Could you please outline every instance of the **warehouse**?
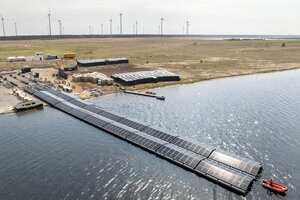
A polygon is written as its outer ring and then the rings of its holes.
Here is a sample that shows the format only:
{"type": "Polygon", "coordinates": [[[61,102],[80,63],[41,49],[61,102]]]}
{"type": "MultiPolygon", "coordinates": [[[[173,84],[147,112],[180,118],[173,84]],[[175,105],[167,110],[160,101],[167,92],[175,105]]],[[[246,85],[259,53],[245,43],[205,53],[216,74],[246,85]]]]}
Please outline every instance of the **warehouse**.
{"type": "Polygon", "coordinates": [[[121,73],[112,75],[112,78],[117,82],[121,84],[126,86],[130,86],[139,84],[150,83],[154,83],[164,81],[178,81],[180,80],[180,76],[174,73],[172,73],[166,70],[155,70],[151,71],[141,71],[137,72],[121,73]]]}

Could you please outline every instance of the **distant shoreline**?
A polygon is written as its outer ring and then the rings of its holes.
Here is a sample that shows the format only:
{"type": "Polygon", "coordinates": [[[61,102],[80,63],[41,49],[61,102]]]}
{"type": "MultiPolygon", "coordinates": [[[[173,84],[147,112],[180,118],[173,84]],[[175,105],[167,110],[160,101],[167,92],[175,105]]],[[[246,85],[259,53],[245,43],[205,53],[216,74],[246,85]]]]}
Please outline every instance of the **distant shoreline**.
{"type": "Polygon", "coordinates": [[[208,40],[208,39],[217,40],[227,40],[234,39],[232,40],[249,39],[253,40],[266,39],[300,39],[300,35],[244,35],[238,35],[232,34],[234,35],[210,34],[192,34],[188,35],[178,34],[166,34],[162,35],[158,34],[121,34],[123,35],[117,34],[103,34],[105,35],[99,34],[89,35],[83,34],[73,35],[68,35],[32,35],[10,36],[1,36],[0,39],[4,41],[7,40],[47,40],[58,39],[91,38],[198,38],[208,40]]]}

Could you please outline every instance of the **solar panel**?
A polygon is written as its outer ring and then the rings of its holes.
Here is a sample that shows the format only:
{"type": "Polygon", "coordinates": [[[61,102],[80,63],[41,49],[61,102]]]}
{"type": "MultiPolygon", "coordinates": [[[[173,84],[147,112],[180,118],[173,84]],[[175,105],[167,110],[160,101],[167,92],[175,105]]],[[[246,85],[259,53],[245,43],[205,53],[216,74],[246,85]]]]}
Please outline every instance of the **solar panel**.
{"type": "Polygon", "coordinates": [[[112,121],[117,121],[121,120],[122,117],[119,116],[110,112],[105,111],[103,110],[102,112],[98,113],[100,115],[109,119],[114,120],[112,121]]]}
{"type": "Polygon", "coordinates": [[[66,104],[61,102],[61,103],[56,104],[55,107],[66,112],[74,108],[66,104]]]}
{"type": "Polygon", "coordinates": [[[156,152],[157,153],[168,158],[173,160],[178,163],[182,164],[192,169],[194,169],[201,160],[205,159],[205,157],[199,155],[177,146],[172,144],[165,144],[161,146],[156,152]]]}
{"type": "Polygon", "coordinates": [[[72,99],[74,98],[61,92],[55,95],[67,101],[71,100],[72,99]]]}
{"type": "Polygon", "coordinates": [[[108,122],[109,124],[109,121],[107,120],[103,120],[105,119],[101,118],[98,116],[88,115],[90,116],[85,117],[84,120],[89,123],[94,125],[100,128],[104,127],[108,122]]]}
{"type": "Polygon", "coordinates": [[[31,86],[27,86],[25,87],[24,88],[24,89],[27,93],[32,94],[36,92],[34,89],[33,90],[31,86]]]}
{"type": "Polygon", "coordinates": [[[137,121],[122,117],[118,122],[125,125],[135,129],[137,130],[141,130],[145,128],[147,126],[143,124],[138,122],[137,121]]]}
{"type": "Polygon", "coordinates": [[[90,115],[82,111],[75,108],[75,109],[68,110],[67,112],[72,115],[81,119],[83,119],[88,116],[90,115]]]}
{"type": "Polygon", "coordinates": [[[137,131],[128,136],[127,139],[128,140],[151,151],[154,152],[162,145],[167,143],[164,141],[149,135],[142,132],[137,131]]]}
{"type": "Polygon", "coordinates": [[[51,88],[48,90],[46,91],[56,96],[60,93],[62,93],[58,91],[51,88]]]}
{"type": "Polygon", "coordinates": [[[121,124],[113,123],[108,123],[102,128],[105,130],[109,132],[124,138],[126,138],[136,130],[132,130],[132,129],[121,124]]]}
{"type": "Polygon", "coordinates": [[[210,161],[206,159],[207,160],[202,160],[197,166],[195,170],[197,172],[205,176],[213,179],[218,182],[226,185],[243,193],[246,193],[247,190],[253,180],[251,176],[231,170],[228,168],[224,166],[220,165],[215,162],[210,161]]]}
{"type": "Polygon", "coordinates": [[[211,159],[229,166],[240,170],[244,172],[248,173],[254,176],[256,176],[259,172],[262,166],[260,163],[232,154],[231,154],[227,152],[221,152],[216,150],[208,157],[211,159]]]}
{"type": "Polygon", "coordinates": [[[48,97],[50,97],[48,95],[40,91],[38,91],[34,93],[34,96],[38,97],[38,98],[43,100],[48,97]]]}
{"type": "Polygon", "coordinates": [[[214,148],[204,144],[200,143],[197,144],[187,140],[188,139],[177,138],[179,137],[173,139],[171,143],[172,143],[183,148],[191,151],[201,155],[207,157],[216,149],[214,148]]]}
{"type": "Polygon", "coordinates": [[[60,101],[50,96],[49,96],[43,100],[47,101],[46,102],[50,104],[55,106],[55,105],[59,103],[60,101]]]}
{"type": "Polygon", "coordinates": [[[71,99],[69,102],[77,106],[82,108],[88,105],[87,104],[87,103],[84,102],[74,98],[75,99],[71,99]]]}
{"type": "Polygon", "coordinates": [[[86,110],[87,110],[96,114],[97,114],[104,111],[105,110],[103,110],[92,105],[88,105],[82,108],[86,110]]]}
{"type": "Polygon", "coordinates": [[[146,127],[141,131],[146,133],[148,134],[163,140],[169,142],[170,142],[177,136],[174,136],[170,134],[164,132],[156,128],[153,128],[148,126],[146,127]]]}

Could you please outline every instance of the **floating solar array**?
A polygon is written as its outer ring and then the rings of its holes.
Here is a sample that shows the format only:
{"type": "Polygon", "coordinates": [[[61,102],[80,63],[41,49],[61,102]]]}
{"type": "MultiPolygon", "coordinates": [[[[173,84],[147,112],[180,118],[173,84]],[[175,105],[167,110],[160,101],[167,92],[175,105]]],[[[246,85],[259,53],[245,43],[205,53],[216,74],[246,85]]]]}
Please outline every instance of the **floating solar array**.
{"type": "Polygon", "coordinates": [[[122,85],[129,86],[138,84],[149,83],[155,83],[161,81],[178,81],[180,80],[180,76],[176,74],[170,72],[166,70],[155,70],[151,71],[141,71],[137,72],[121,73],[112,75],[112,78],[117,82],[121,83],[122,85]]]}
{"type": "Polygon", "coordinates": [[[26,87],[24,90],[45,101],[56,108],[86,122],[94,126],[110,133],[151,152],[207,178],[241,193],[246,194],[255,178],[260,172],[262,168],[261,164],[251,160],[240,157],[230,153],[217,150],[213,147],[203,144],[194,142],[189,140],[172,134],[165,131],[122,116],[117,115],[92,105],[87,104],[83,101],[76,99],[69,95],[37,84],[35,87],[26,87]]]}
{"type": "Polygon", "coordinates": [[[102,59],[95,59],[79,60],[77,61],[77,65],[81,67],[97,66],[111,64],[118,64],[127,63],[129,62],[127,58],[106,58],[102,59]]]}

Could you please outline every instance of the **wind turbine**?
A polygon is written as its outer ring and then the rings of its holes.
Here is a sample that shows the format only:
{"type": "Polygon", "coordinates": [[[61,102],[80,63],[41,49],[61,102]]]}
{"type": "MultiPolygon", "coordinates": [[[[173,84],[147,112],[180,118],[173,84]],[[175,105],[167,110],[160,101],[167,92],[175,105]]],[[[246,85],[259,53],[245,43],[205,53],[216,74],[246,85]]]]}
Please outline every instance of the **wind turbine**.
{"type": "Polygon", "coordinates": [[[110,21],[110,33],[112,36],[112,19],[108,20],[110,21]]]}
{"type": "Polygon", "coordinates": [[[62,35],[62,23],[60,19],[58,20],[59,24],[59,35],[62,35]]]}
{"type": "Polygon", "coordinates": [[[163,35],[163,21],[165,21],[163,17],[161,17],[160,22],[161,20],[160,31],[161,31],[161,35],[163,35]]]}
{"type": "Polygon", "coordinates": [[[49,9],[48,17],[49,27],[49,35],[51,35],[51,10],[49,9]]]}
{"type": "Polygon", "coordinates": [[[101,24],[101,33],[103,36],[103,24],[101,24]]]}
{"type": "Polygon", "coordinates": [[[6,36],[5,31],[4,19],[2,15],[0,15],[2,21],[3,35],[4,36],[6,36]]]}
{"type": "Polygon", "coordinates": [[[136,20],[136,27],[135,25],[136,29],[136,34],[138,34],[138,22],[136,20]]]}
{"type": "Polygon", "coordinates": [[[17,32],[17,23],[16,22],[14,23],[15,29],[15,35],[17,36],[18,35],[17,32]]]}
{"type": "Polygon", "coordinates": [[[190,25],[188,19],[186,22],[186,33],[188,36],[189,32],[189,27],[190,25]]]}
{"type": "Polygon", "coordinates": [[[123,15],[122,10],[120,14],[119,13],[120,17],[120,34],[122,34],[122,17],[123,15]]]}

